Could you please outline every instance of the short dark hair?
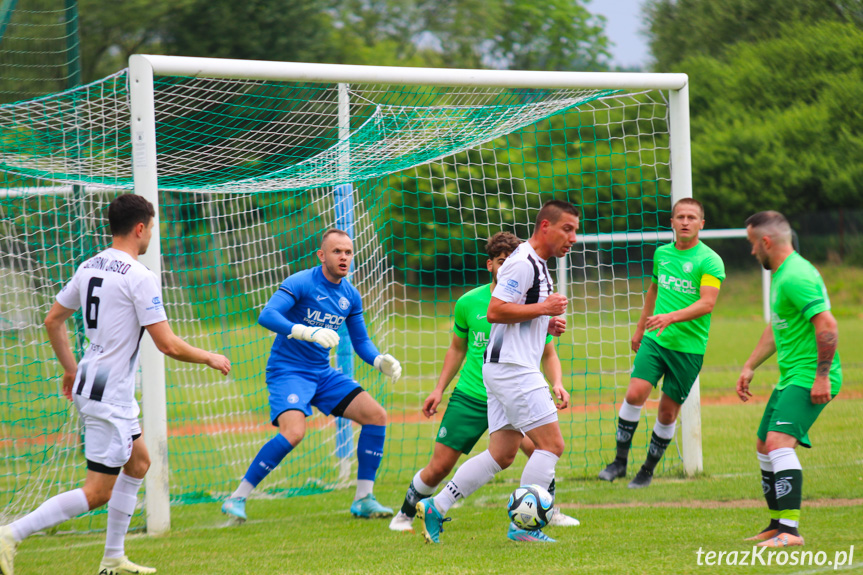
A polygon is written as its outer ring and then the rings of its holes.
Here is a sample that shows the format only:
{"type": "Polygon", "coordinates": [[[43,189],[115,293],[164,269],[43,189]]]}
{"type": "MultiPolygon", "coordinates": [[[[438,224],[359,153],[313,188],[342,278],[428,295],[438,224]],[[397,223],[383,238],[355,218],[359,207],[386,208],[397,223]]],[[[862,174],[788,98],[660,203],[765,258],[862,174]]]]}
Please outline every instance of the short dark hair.
{"type": "Polygon", "coordinates": [[[546,220],[553,224],[557,223],[563,213],[568,213],[580,219],[580,212],[578,208],[572,204],[568,202],[560,200],[550,200],[543,205],[538,214],[536,219],[534,231],[538,229],[542,221],[546,220]]]}
{"type": "Polygon", "coordinates": [[[129,234],[137,224],[142,223],[146,226],[155,215],[153,204],[142,196],[134,194],[124,194],[115,198],[110,204],[108,210],[108,217],[110,229],[112,236],[123,236],[129,234]]]}
{"type": "Polygon", "coordinates": [[[498,232],[488,239],[485,249],[489,259],[495,259],[503,254],[512,254],[521,242],[514,234],[507,232],[498,232]]]}
{"type": "Polygon", "coordinates": [[[759,228],[767,226],[790,226],[790,225],[786,217],[778,211],[769,210],[767,211],[762,211],[749,216],[745,221],[745,226],[751,226],[754,228],[759,228]]]}
{"type": "Polygon", "coordinates": [[[793,245],[793,232],[789,222],[785,216],[777,211],[769,210],[756,213],[748,217],[745,221],[745,226],[753,228],[760,237],[767,236],[780,243],[785,243],[793,245]]]}
{"type": "Polygon", "coordinates": [[[325,231],[322,236],[321,241],[321,247],[323,247],[325,241],[329,236],[334,235],[342,235],[350,238],[349,234],[341,229],[335,228],[330,228],[325,231]]]}
{"type": "Polygon", "coordinates": [[[699,210],[702,220],[704,219],[705,215],[703,204],[699,201],[690,197],[686,197],[679,200],[673,205],[672,210],[672,217],[674,216],[676,208],[681,205],[691,205],[697,207],[699,210]]]}

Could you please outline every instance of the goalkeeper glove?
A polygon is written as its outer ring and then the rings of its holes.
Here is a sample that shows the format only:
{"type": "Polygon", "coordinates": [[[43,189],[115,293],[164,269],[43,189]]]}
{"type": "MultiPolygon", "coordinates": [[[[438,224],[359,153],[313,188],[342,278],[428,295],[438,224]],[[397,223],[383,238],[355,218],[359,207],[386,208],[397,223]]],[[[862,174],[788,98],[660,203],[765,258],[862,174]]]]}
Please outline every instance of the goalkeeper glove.
{"type": "Polygon", "coordinates": [[[334,347],[339,343],[340,337],[335,331],[327,328],[295,324],[292,329],[289,338],[293,338],[304,341],[316,343],[326,349],[334,347]]]}
{"type": "Polygon", "coordinates": [[[385,375],[390,376],[393,382],[395,382],[401,377],[401,366],[398,360],[389,354],[383,354],[376,357],[374,361],[374,368],[378,370],[385,375]]]}

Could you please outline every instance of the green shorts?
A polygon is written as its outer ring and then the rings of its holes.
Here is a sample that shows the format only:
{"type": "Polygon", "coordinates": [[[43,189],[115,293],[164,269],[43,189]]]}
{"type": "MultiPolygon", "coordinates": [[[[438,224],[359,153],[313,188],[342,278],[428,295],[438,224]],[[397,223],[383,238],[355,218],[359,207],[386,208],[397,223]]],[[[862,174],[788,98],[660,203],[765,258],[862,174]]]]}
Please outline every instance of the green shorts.
{"type": "Polygon", "coordinates": [[[465,454],[469,454],[475,445],[488,429],[487,402],[468,395],[456,388],[451,395],[436,438],[437,442],[452,448],[465,454]]]}
{"type": "Polygon", "coordinates": [[[767,404],[757,432],[757,437],[762,441],[766,441],[767,433],[771,431],[787,434],[797,439],[803,447],[811,448],[811,443],[808,436],[808,431],[827,404],[812,404],[811,399],[811,390],[800,386],[791,384],[781,390],[774,389],[767,404]]]}
{"type": "Polygon", "coordinates": [[[690,392],[693,384],[698,376],[703,362],[703,355],[675,351],[665,348],[649,338],[644,338],[637,352],[631,377],[646,380],[655,388],[662,377],[662,392],[678,404],[683,404],[690,392]]]}

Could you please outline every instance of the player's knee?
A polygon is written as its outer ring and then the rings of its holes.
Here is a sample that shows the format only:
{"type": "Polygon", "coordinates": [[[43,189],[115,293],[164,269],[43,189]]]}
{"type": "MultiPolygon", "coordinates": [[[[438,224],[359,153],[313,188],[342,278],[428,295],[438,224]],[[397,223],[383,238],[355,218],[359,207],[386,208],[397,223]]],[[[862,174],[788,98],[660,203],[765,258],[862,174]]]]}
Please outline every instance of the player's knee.
{"type": "Polygon", "coordinates": [[[280,429],[279,433],[289,442],[292,447],[296,447],[303,439],[305,435],[305,428],[283,428],[285,429],[280,429]]]}
{"type": "Polygon", "coordinates": [[[150,459],[148,455],[143,455],[129,461],[124,467],[124,472],[130,476],[141,480],[146,474],[151,464],[150,459]]]}
{"type": "Polygon", "coordinates": [[[385,410],[381,405],[377,405],[372,409],[371,409],[367,415],[365,424],[383,426],[387,426],[387,415],[385,410]]]}
{"type": "Polygon", "coordinates": [[[99,488],[85,485],[83,489],[90,510],[98,509],[109,502],[112,490],[110,489],[99,488]]]}

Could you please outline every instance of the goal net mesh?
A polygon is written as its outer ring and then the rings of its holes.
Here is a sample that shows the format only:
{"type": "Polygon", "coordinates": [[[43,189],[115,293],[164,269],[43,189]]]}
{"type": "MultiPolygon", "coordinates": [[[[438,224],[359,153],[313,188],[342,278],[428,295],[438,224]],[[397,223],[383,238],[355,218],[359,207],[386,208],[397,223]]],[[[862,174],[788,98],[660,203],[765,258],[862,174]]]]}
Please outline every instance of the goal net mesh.
{"type": "MultiPolygon", "coordinates": [[[[439,421],[422,418],[419,406],[435,384],[451,337],[453,304],[461,294],[490,280],[485,267],[484,241],[501,229],[527,239],[540,205],[550,199],[567,199],[582,208],[581,234],[668,230],[671,186],[667,95],[659,91],[567,90],[350,84],[346,91],[349,112],[340,137],[339,85],[158,76],[155,85],[163,298],[174,330],[193,345],[226,354],[234,364],[228,379],[205,367],[166,360],[171,494],[174,503],[218,500],[232,491],[261,445],[272,436],[264,369],[274,335],[257,324],[257,315],[283,279],[292,273],[316,265],[321,232],[333,225],[349,229],[357,253],[351,280],[362,295],[367,329],[378,348],[402,361],[404,376],[394,385],[341,346],[333,359],[388,409],[389,427],[380,480],[406,483],[429,459],[439,421]]],[[[132,191],[136,133],[131,133],[127,71],[86,86],[41,98],[0,106],[0,361],[7,376],[0,383],[0,495],[5,519],[27,512],[51,495],[80,485],[84,474],[82,439],[75,411],[58,393],[61,373],[41,324],[56,294],[83,260],[110,245],[105,208],[117,194],[132,191]]],[[[558,478],[593,476],[610,458],[615,446],[616,409],[627,387],[632,358],[628,341],[650,278],[652,242],[579,243],[566,258],[549,263],[569,294],[568,331],[556,344],[573,407],[559,414],[568,449],[558,465],[558,478]]],[[[355,476],[351,428],[315,412],[303,442],[259,487],[257,496],[283,496],[327,490],[346,484],[355,476]]],[[[649,405],[634,443],[633,458],[643,458],[656,408],[649,405]]],[[[79,313],[69,335],[78,357],[86,346],[79,313]]],[[[662,473],[680,472],[680,458],[670,449],[662,473]]],[[[99,526],[96,516],[76,522],[76,530],[99,526]]]]}

